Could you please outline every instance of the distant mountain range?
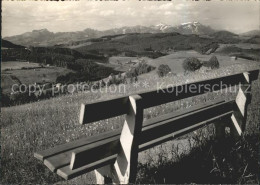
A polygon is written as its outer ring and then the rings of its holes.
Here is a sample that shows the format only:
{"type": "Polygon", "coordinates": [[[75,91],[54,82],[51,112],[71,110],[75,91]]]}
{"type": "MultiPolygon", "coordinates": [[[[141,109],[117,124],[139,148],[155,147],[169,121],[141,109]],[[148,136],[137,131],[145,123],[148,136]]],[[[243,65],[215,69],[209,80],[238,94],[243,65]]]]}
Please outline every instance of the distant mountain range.
{"type": "Polygon", "coordinates": [[[260,30],[254,30],[240,34],[243,36],[248,36],[252,37],[256,36],[260,36],[260,30]]]}
{"type": "Polygon", "coordinates": [[[72,32],[59,32],[55,33],[51,32],[46,29],[36,30],[31,31],[33,32],[27,32],[23,34],[14,36],[6,37],[4,39],[19,45],[30,46],[49,46],[63,44],[68,44],[71,42],[79,41],[94,38],[98,38],[103,36],[112,35],[126,34],[133,33],[168,33],[175,32],[183,34],[189,34],[206,35],[216,32],[211,27],[202,25],[198,22],[189,22],[187,23],[183,23],[177,26],[173,26],[161,23],[157,25],[151,26],[145,27],[147,26],[142,26],[124,27],[112,29],[101,31],[93,29],[88,28],[82,31],[72,32]]]}

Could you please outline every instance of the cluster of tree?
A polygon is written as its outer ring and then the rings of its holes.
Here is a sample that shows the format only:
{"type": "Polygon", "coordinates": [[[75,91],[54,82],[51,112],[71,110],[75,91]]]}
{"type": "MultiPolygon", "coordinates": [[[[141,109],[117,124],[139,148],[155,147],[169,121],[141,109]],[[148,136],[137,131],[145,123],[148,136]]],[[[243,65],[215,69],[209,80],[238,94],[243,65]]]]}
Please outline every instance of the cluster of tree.
{"type": "Polygon", "coordinates": [[[219,62],[216,56],[212,56],[209,60],[210,61],[203,62],[203,66],[208,67],[212,69],[216,69],[219,68],[219,62]]]}
{"type": "Polygon", "coordinates": [[[183,67],[185,71],[195,71],[199,69],[203,66],[213,69],[215,69],[219,68],[219,62],[216,56],[212,56],[209,60],[210,61],[205,61],[203,62],[198,59],[194,57],[192,57],[186,58],[183,62],[183,67]]]}
{"type": "Polygon", "coordinates": [[[243,58],[249,60],[260,61],[260,57],[259,52],[260,54],[260,49],[258,48],[255,49],[251,48],[249,49],[239,48],[235,46],[228,46],[223,48],[219,51],[218,51],[219,53],[232,56],[236,56],[240,58],[243,58]]]}
{"type": "Polygon", "coordinates": [[[159,77],[163,77],[166,76],[170,71],[171,73],[171,70],[169,66],[167,65],[161,64],[158,68],[157,73],[159,77]]]}
{"type": "Polygon", "coordinates": [[[137,76],[142,74],[147,73],[155,69],[155,67],[148,65],[145,61],[141,61],[143,62],[140,62],[135,66],[130,69],[128,69],[130,70],[126,72],[126,77],[131,78],[137,77],[137,76]]]}
{"type": "Polygon", "coordinates": [[[118,85],[123,83],[127,83],[126,75],[122,75],[120,72],[118,75],[114,75],[113,73],[109,76],[108,80],[107,85],[111,85],[113,84],[118,85]]]}
{"type": "Polygon", "coordinates": [[[29,57],[31,53],[30,50],[23,48],[11,48],[13,49],[9,49],[1,50],[2,57],[2,61],[14,61],[18,59],[21,60],[28,60],[29,57]]]}
{"type": "Polygon", "coordinates": [[[214,38],[217,42],[227,44],[232,44],[239,43],[240,41],[239,36],[231,32],[227,31],[217,31],[219,32],[212,33],[210,36],[214,38]]]}
{"type": "Polygon", "coordinates": [[[77,59],[86,59],[93,60],[101,62],[107,62],[109,58],[107,58],[102,55],[92,54],[90,53],[82,54],[78,51],[67,48],[49,47],[30,47],[29,49],[25,48],[20,48],[6,49],[2,51],[2,61],[23,60],[34,62],[38,63],[47,64],[58,66],[65,67],[70,63],[74,63],[77,59]]]}
{"type": "Polygon", "coordinates": [[[182,64],[185,71],[195,71],[199,69],[200,69],[200,68],[202,65],[201,61],[198,59],[194,57],[188,57],[190,58],[186,58],[183,62],[183,64],[182,64]]]}
{"type": "MultiPolygon", "coordinates": [[[[1,91],[1,103],[3,107],[9,106],[22,105],[20,104],[30,103],[41,100],[46,99],[48,99],[55,96],[59,95],[61,93],[58,93],[54,94],[52,88],[47,89],[43,90],[43,92],[37,91],[34,93],[30,93],[27,91],[26,91],[22,93],[17,92],[17,93],[12,94],[8,94],[4,93],[1,91]]],[[[65,92],[64,90],[63,94],[65,92]]]]}
{"type": "Polygon", "coordinates": [[[109,67],[104,67],[106,66],[99,65],[91,61],[84,59],[80,59],[78,60],[77,60],[73,63],[69,63],[67,66],[68,68],[76,71],[76,73],[69,73],[65,75],[60,75],[62,76],[57,77],[56,82],[59,83],[66,84],[78,82],[83,81],[94,81],[102,79],[108,77],[111,73],[115,73],[117,74],[118,72],[109,67]]]}
{"type": "Polygon", "coordinates": [[[204,44],[196,44],[194,47],[193,45],[193,49],[201,54],[209,54],[214,53],[219,46],[219,44],[215,42],[211,42],[213,43],[206,44],[202,45],[204,44]]]}
{"type": "Polygon", "coordinates": [[[78,51],[82,53],[90,52],[92,53],[96,51],[100,53],[99,54],[111,56],[112,55],[119,55],[123,53],[127,56],[131,55],[132,56],[146,56],[152,58],[156,58],[162,56],[165,51],[170,48],[177,51],[182,50],[188,50],[195,49],[199,52],[204,54],[213,53],[218,47],[218,41],[213,38],[204,38],[197,35],[183,35],[176,33],[157,33],[153,34],[128,34],[123,37],[119,37],[116,39],[110,40],[106,40],[98,42],[93,43],[90,45],[85,45],[76,49],[78,51]]]}

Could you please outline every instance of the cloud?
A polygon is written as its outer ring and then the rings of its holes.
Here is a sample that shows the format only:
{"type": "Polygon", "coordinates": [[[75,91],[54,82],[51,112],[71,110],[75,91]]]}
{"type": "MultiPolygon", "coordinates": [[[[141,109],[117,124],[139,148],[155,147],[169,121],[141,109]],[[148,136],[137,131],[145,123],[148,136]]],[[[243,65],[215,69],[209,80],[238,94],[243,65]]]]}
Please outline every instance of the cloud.
{"type": "Polygon", "coordinates": [[[163,4],[159,6],[159,9],[163,10],[167,10],[173,7],[173,3],[166,3],[168,4],[163,4]]]}
{"type": "Polygon", "coordinates": [[[179,5],[178,3],[175,7],[176,10],[182,10],[185,6],[185,4],[181,3],[179,5]]]}
{"type": "Polygon", "coordinates": [[[167,11],[163,14],[166,15],[170,15],[174,14],[174,12],[168,11],[167,11]]]}
{"type": "Polygon", "coordinates": [[[101,10],[100,15],[105,16],[109,16],[115,14],[115,11],[113,10],[104,10],[106,11],[102,11],[101,10]]]}

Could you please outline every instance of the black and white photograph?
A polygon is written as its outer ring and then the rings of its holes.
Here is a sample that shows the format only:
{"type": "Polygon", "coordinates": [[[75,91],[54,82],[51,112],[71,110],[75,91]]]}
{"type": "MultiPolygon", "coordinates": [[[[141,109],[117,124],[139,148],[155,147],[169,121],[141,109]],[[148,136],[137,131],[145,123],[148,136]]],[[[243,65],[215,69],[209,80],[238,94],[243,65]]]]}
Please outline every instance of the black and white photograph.
{"type": "Polygon", "coordinates": [[[1,125],[0,184],[40,184],[70,185],[101,184],[260,184],[260,0],[1,0],[1,125]]]}

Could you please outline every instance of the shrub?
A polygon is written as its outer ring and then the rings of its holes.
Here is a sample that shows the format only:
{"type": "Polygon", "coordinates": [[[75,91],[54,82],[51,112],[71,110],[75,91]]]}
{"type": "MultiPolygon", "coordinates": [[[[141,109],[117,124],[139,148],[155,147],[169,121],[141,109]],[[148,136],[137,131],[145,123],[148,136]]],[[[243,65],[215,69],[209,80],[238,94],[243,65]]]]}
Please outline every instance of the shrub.
{"type": "Polygon", "coordinates": [[[196,59],[198,58],[192,57],[188,57],[190,58],[186,58],[183,63],[183,67],[185,71],[195,71],[199,69],[200,69],[200,68],[202,65],[200,61],[201,60],[196,59]]]}
{"type": "Polygon", "coordinates": [[[132,67],[127,73],[126,71],[126,75],[128,78],[135,77],[142,74],[147,73],[153,70],[154,69],[155,69],[154,67],[149,65],[145,62],[140,62],[139,64],[134,67],[132,67]]]}
{"type": "Polygon", "coordinates": [[[171,70],[169,66],[167,65],[161,64],[158,68],[157,73],[159,77],[162,77],[167,75],[171,70]]]}
{"type": "Polygon", "coordinates": [[[209,61],[208,64],[209,67],[211,67],[211,69],[215,69],[219,68],[219,62],[216,56],[212,56],[209,61]]]}
{"type": "Polygon", "coordinates": [[[203,66],[207,67],[208,68],[215,69],[219,68],[219,64],[218,60],[216,56],[212,56],[209,61],[205,61],[203,62],[203,66]]]}

